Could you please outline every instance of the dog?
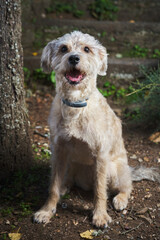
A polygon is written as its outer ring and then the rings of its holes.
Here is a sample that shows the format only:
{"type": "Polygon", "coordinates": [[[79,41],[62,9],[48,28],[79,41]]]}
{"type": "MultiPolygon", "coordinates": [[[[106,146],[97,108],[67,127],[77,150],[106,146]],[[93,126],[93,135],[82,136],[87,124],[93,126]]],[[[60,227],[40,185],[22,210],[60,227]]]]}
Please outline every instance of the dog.
{"type": "Polygon", "coordinates": [[[34,221],[38,223],[48,223],[56,211],[56,206],[61,194],[64,194],[66,190],[75,184],[85,190],[94,189],[94,206],[92,222],[94,226],[102,228],[107,226],[111,222],[111,218],[107,212],[107,201],[108,189],[112,189],[118,193],[113,199],[113,205],[116,210],[121,210],[126,208],[132,189],[132,180],[150,179],[155,180],[157,177],[150,168],[147,173],[146,168],[140,168],[139,170],[131,169],[128,164],[127,156],[122,136],[122,129],[121,122],[99,91],[96,86],[97,79],[97,75],[106,75],[107,67],[107,59],[108,55],[105,48],[94,37],[79,31],[74,31],[48,43],[44,49],[42,54],[41,63],[44,72],[50,72],[54,70],[56,74],[56,95],[53,101],[49,118],[51,148],[52,154],[52,174],[48,199],[42,208],[34,214],[34,221]]]}

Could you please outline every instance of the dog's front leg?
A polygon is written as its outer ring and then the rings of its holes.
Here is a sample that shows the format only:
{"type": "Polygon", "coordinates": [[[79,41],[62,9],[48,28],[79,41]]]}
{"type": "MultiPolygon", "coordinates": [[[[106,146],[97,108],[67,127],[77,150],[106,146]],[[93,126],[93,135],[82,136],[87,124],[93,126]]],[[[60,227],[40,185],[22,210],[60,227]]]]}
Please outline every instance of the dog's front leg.
{"type": "Polygon", "coordinates": [[[49,196],[46,202],[42,208],[37,212],[34,215],[34,221],[38,223],[47,223],[49,222],[51,217],[55,214],[56,210],[57,203],[60,197],[61,186],[62,186],[64,178],[66,172],[67,162],[65,148],[61,147],[60,149],[56,147],[55,148],[53,159],[52,174],[50,186],[49,191],[49,196]]]}
{"type": "Polygon", "coordinates": [[[111,223],[111,218],[108,214],[106,210],[107,210],[107,168],[107,162],[108,160],[106,154],[99,154],[96,160],[95,174],[95,178],[94,197],[94,202],[93,221],[92,219],[93,224],[97,227],[107,227],[107,225],[110,221],[111,223]]]}

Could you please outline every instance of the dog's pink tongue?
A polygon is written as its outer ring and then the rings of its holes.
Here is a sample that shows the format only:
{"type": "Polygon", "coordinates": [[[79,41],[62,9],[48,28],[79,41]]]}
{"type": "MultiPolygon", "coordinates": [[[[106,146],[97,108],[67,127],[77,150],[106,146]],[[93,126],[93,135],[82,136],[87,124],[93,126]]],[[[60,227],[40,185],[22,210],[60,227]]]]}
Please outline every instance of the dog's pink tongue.
{"type": "Polygon", "coordinates": [[[66,76],[69,80],[73,82],[77,82],[81,81],[81,80],[83,77],[84,76],[80,73],[67,73],[66,76]]]}

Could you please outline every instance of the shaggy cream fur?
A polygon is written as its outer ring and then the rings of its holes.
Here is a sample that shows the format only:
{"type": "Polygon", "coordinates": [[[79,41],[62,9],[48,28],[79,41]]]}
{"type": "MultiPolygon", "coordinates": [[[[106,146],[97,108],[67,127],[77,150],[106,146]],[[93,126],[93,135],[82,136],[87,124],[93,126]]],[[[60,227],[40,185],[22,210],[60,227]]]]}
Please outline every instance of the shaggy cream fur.
{"type": "Polygon", "coordinates": [[[48,200],[45,204],[34,216],[35,222],[39,222],[47,223],[56,211],[56,206],[62,192],[73,184],[76,184],[86,190],[93,189],[94,195],[93,224],[98,227],[105,227],[111,221],[111,217],[107,214],[107,205],[106,207],[108,188],[116,189],[118,193],[113,199],[113,204],[115,209],[120,210],[124,209],[127,205],[132,188],[131,172],[128,163],[122,136],[122,129],[120,121],[108,104],[105,98],[101,95],[96,86],[97,75],[105,75],[107,70],[107,56],[106,49],[93,37],[87,34],[84,34],[78,31],[75,31],[51,42],[44,48],[41,61],[44,72],[49,72],[53,70],[56,72],[56,95],[53,102],[49,119],[50,130],[51,134],[52,164],[52,175],[48,200]],[[62,102],[62,98],[70,102],[82,101],[87,98],[87,107],[76,108],[68,106],[62,102]]]}

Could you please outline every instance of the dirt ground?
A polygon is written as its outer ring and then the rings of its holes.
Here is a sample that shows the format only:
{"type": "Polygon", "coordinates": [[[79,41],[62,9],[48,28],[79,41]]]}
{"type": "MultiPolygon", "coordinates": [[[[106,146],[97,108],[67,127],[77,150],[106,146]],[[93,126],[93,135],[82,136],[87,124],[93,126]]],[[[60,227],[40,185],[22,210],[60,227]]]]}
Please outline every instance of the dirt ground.
{"type": "MultiPolygon", "coordinates": [[[[50,223],[46,225],[40,224],[34,224],[32,220],[33,213],[41,207],[47,196],[50,171],[49,157],[44,155],[44,149],[48,149],[49,142],[47,137],[48,131],[47,119],[53,97],[50,92],[42,91],[38,91],[30,97],[26,99],[31,123],[31,133],[32,143],[34,144],[35,158],[38,164],[30,170],[22,173],[15,174],[11,181],[7,181],[7,185],[0,185],[1,194],[0,223],[0,239],[10,239],[8,233],[21,233],[21,240],[47,240],[51,239],[58,240],[62,239],[71,240],[75,240],[82,239],[79,234],[88,230],[95,229],[99,236],[94,237],[94,239],[119,240],[132,239],[136,240],[143,239],[152,239],[156,240],[160,239],[160,187],[158,183],[146,181],[137,182],[133,184],[133,191],[127,208],[121,212],[117,212],[113,209],[110,198],[108,202],[108,212],[113,220],[107,229],[100,231],[94,228],[91,223],[93,204],[93,193],[83,191],[79,188],[75,187],[59,202],[56,215],[52,218],[50,223]]],[[[153,143],[148,140],[150,133],[136,128],[131,128],[124,122],[124,139],[127,150],[130,165],[135,166],[142,164],[149,167],[154,166],[159,168],[160,149],[160,145],[153,143]]]]}

